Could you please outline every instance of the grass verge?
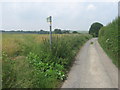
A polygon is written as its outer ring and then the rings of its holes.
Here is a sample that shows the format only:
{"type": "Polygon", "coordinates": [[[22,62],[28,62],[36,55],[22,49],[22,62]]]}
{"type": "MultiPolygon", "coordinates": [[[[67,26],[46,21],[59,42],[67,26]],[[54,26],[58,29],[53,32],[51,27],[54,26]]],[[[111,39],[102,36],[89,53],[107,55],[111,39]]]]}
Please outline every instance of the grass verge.
{"type": "MultiPolygon", "coordinates": [[[[42,39],[42,43],[37,41],[36,40],[36,36],[34,35],[29,35],[29,37],[26,37],[26,35],[22,35],[25,36],[20,38],[19,37],[11,39],[14,42],[10,45],[13,46],[14,46],[14,44],[18,47],[10,51],[13,53],[10,53],[8,49],[5,48],[3,52],[2,51],[3,70],[3,77],[2,75],[3,81],[3,88],[55,88],[59,87],[61,82],[63,82],[66,78],[69,67],[77,52],[84,43],[91,38],[92,38],[91,35],[87,34],[67,34],[69,35],[65,35],[59,36],[60,35],[54,36],[53,35],[52,42],[52,46],[51,50],[49,44],[49,40],[48,38],[44,38],[42,39]]],[[[4,46],[8,47],[7,45],[4,46]]],[[[5,36],[6,38],[8,37],[6,36],[5,36]]],[[[11,49],[10,46],[9,49],[11,49]]],[[[4,41],[4,36],[3,39],[4,41]]]]}

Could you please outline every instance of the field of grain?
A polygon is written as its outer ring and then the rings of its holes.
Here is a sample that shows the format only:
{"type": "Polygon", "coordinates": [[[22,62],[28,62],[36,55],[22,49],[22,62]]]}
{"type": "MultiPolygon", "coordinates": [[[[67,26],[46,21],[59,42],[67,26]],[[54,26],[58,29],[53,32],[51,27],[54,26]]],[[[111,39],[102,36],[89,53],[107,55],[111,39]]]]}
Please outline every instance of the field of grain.
{"type": "Polygon", "coordinates": [[[50,48],[49,41],[49,35],[45,34],[46,35],[34,34],[2,34],[2,60],[3,64],[2,68],[3,68],[2,76],[3,82],[2,81],[3,87],[4,88],[50,88],[60,87],[62,81],[63,81],[66,79],[68,70],[76,54],[80,48],[85,42],[91,38],[92,37],[88,34],[57,34],[53,35],[52,42],[52,48],[50,48]]]}

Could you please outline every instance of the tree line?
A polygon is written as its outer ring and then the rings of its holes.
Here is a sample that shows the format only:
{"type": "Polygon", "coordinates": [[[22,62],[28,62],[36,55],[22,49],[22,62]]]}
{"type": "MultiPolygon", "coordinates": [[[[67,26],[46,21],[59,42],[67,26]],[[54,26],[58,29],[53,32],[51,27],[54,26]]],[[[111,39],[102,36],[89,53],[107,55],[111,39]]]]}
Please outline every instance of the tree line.
{"type": "MultiPolygon", "coordinates": [[[[25,31],[21,30],[15,31],[14,30],[10,31],[0,30],[0,32],[7,33],[27,33],[40,34],[49,34],[49,31],[42,30],[38,31],[25,31]]],[[[77,34],[79,32],[77,31],[65,30],[57,29],[53,29],[55,30],[51,32],[54,34],[68,34],[72,33],[77,34]]]]}
{"type": "MultiPolygon", "coordinates": [[[[90,34],[94,37],[98,37],[99,31],[103,26],[101,23],[97,22],[96,22],[94,23],[93,23],[89,29],[89,34],[90,34]]],[[[10,31],[0,30],[0,32],[7,33],[25,33],[38,34],[49,34],[49,31],[42,30],[38,31],[22,31],[24,30],[12,31],[14,30],[10,31]]],[[[68,30],[56,29],[55,29],[51,32],[54,34],[71,34],[69,33],[77,34],[81,34],[77,31],[68,30]]]]}

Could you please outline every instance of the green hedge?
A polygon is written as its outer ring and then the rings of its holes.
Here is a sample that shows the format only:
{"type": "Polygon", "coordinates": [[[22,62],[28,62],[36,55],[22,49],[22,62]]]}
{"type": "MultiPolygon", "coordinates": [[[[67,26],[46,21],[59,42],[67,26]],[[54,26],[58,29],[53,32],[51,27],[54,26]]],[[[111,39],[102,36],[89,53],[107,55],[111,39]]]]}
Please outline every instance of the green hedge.
{"type": "Polygon", "coordinates": [[[118,29],[119,27],[117,26],[120,26],[120,23],[118,23],[120,20],[120,18],[117,18],[114,20],[106,26],[102,28],[101,29],[99,32],[99,38],[98,39],[100,44],[105,51],[112,60],[112,61],[116,66],[120,67],[120,62],[119,64],[118,60],[120,57],[118,54],[119,54],[120,49],[118,47],[119,41],[118,40],[120,39],[120,35],[118,33],[118,29]]]}

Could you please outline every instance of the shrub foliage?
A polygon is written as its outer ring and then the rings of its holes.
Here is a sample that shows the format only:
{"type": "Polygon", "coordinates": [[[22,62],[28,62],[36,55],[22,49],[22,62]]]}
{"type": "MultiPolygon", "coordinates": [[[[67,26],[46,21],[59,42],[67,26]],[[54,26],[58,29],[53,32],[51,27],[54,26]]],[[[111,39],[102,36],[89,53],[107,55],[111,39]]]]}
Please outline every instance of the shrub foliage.
{"type": "Polygon", "coordinates": [[[119,27],[117,26],[120,26],[120,22],[117,21],[120,21],[120,18],[118,18],[114,20],[106,26],[102,28],[101,29],[99,32],[99,42],[100,44],[108,55],[112,60],[115,65],[119,67],[120,67],[120,62],[118,62],[119,56],[118,54],[120,53],[120,49],[118,47],[119,42],[118,39],[120,39],[120,34],[119,36],[118,31],[119,27]]]}

